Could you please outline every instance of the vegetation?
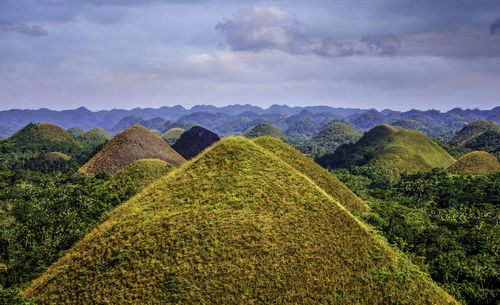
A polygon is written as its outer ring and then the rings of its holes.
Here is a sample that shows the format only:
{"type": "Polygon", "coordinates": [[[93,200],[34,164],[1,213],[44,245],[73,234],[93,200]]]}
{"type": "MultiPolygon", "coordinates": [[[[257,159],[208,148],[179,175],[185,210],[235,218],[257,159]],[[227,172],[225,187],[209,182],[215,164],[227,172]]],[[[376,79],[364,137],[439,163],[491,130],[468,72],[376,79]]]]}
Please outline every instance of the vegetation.
{"type": "Polygon", "coordinates": [[[270,124],[266,123],[262,123],[256,126],[255,126],[244,135],[248,138],[256,138],[262,136],[269,136],[274,137],[283,141],[288,140],[288,137],[275,127],[270,124]]]}
{"type": "Polygon", "coordinates": [[[329,168],[335,168],[368,165],[383,168],[397,177],[402,174],[412,174],[425,171],[438,167],[445,168],[452,164],[455,160],[443,149],[439,145],[423,134],[415,130],[408,130],[404,129],[398,130],[388,125],[384,124],[378,126],[366,133],[357,143],[344,145],[339,147],[334,154],[328,154],[317,159],[322,166],[329,168]]]}
{"type": "Polygon", "coordinates": [[[176,151],[186,159],[191,159],[197,155],[205,149],[210,146],[214,143],[220,140],[219,136],[213,132],[204,128],[199,126],[196,126],[183,133],[179,139],[172,147],[176,151]]]}
{"type": "Polygon", "coordinates": [[[298,171],[304,174],[320,187],[336,201],[337,201],[351,211],[366,211],[369,209],[367,205],[332,174],[320,166],[303,154],[287,144],[275,138],[269,137],[259,137],[254,140],[255,143],[264,148],[278,157],[298,171]]]}
{"type": "Polygon", "coordinates": [[[120,201],[124,201],[133,195],[143,190],[147,186],[165,175],[176,168],[174,166],[160,159],[141,159],[131,163],[117,174],[109,183],[109,189],[111,193],[118,194],[120,201]]]}
{"type": "Polygon", "coordinates": [[[98,127],[94,127],[87,132],[92,133],[102,136],[108,140],[111,140],[113,137],[110,133],[102,128],[98,127]]]}
{"type": "Polygon", "coordinates": [[[391,123],[392,126],[398,127],[398,126],[403,128],[404,129],[413,129],[421,132],[425,132],[429,129],[426,127],[421,123],[415,120],[407,119],[400,119],[391,123]]]}
{"type": "Polygon", "coordinates": [[[58,152],[50,152],[44,155],[44,159],[51,160],[57,160],[59,159],[66,160],[66,161],[71,159],[71,157],[65,154],[58,152]]]}
{"type": "Polygon", "coordinates": [[[500,224],[498,219],[500,196],[500,173],[472,176],[453,175],[442,169],[435,169],[429,172],[403,177],[397,182],[387,173],[372,167],[357,167],[350,170],[342,169],[333,171],[343,182],[370,204],[372,210],[362,215],[362,219],[376,228],[390,243],[403,251],[423,270],[429,273],[433,279],[464,304],[496,304],[500,298],[500,263],[499,259],[500,241],[500,224]]]}
{"type": "Polygon", "coordinates": [[[475,151],[467,154],[462,157],[450,166],[448,167],[448,171],[458,174],[467,174],[472,175],[493,173],[499,171],[500,171],[500,163],[496,157],[486,152],[479,151],[475,151]]]}
{"type": "Polygon", "coordinates": [[[466,146],[467,142],[472,141],[476,137],[487,131],[500,131],[500,126],[492,122],[484,120],[476,120],[471,122],[464,127],[455,135],[450,139],[449,143],[462,146],[466,146]]]}
{"type": "Polygon", "coordinates": [[[105,171],[115,176],[117,173],[128,165],[137,160],[147,158],[161,159],[175,166],[181,166],[186,160],[170,147],[167,143],[144,127],[135,124],[119,134],[115,137],[97,154],[93,158],[80,168],[80,172],[84,174],[89,175],[105,171]]]}
{"type": "Polygon", "coordinates": [[[185,131],[184,129],[180,128],[174,128],[170,129],[161,135],[161,138],[167,142],[171,146],[175,144],[175,143],[181,136],[185,131]]]}
{"type": "Polygon", "coordinates": [[[394,303],[447,304],[456,302],[414,266],[377,238],[348,212],[305,176],[259,146],[244,138],[226,138],[218,143],[184,166],[162,178],[110,214],[105,221],[80,241],[24,291],[24,295],[38,304],[62,303],[81,304],[91,300],[95,303],[223,303],[330,303],[353,304],[394,303]]]}

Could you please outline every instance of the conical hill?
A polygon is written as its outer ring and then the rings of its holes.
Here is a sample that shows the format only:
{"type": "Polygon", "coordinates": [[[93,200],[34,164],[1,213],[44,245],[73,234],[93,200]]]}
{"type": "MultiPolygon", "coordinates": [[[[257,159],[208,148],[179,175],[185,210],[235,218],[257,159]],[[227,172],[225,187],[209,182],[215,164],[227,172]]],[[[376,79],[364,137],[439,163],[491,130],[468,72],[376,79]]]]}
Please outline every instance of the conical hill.
{"type": "Polygon", "coordinates": [[[172,147],[174,149],[181,155],[186,159],[190,159],[196,156],[202,151],[216,142],[220,140],[219,136],[215,133],[200,126],[195,126],[190,129],[182,134],[178,140],[172,147]]]}
{"type": "Polygon", "coordinates": [[[337,144],[337,146],[341,144],[355,142],[359,140],[362,136],[356,129],[344,123],[338,122],[329,125],[324,128],[310,140],[320,145],[324,145],[332,142],[337,144]]]}
{"type": "Polygon", "coordinates": [[[486,152],[482,151],[474,151],[463,156],[450,166],[449,166],[447,170],[453,173],[460,174],[470,174],[468,175],[486,174],[495,172],[500,171],[500,163],[498,159],[494,156],[486,152]]]}
{"type": "Polygon", "coordinates": [[[482,120],[476,120],[469,123],[465,126],[454,136],[450,139],[449,143],[453,145],[457,145],[466,146],[467,143],[474,140],[475,138],[488,131],[492,131],[500,134],[500,126],[490,121],[482,120]]]}
{"type": "Polygon", "coordinates": [[[334,154],[326,155],[318,159],[318,163],[327,168],[334,168],[364,165],[372,165],[383,168],[391,172],[396,176],[403,174],[412,174],[429,170],[436,167],[446,168],[456,160],[430,138],[424,134],[416,130],[408,129],[397,129],[388,125],[384,124],[376,127],[364,134],[362,138],[354,144],[350,144],[341,146],[336,150],[334,154]]]}
{"type": "Polygon", "coordinates": [[[47,153],[56,151],[70,155],[75,155],[80,153],[82,149],[83,145],[61,127],[55,124],[49,123],[40,123],[36,124],[30,123],[24,127],[4,142],[4,145],[10,146],[9,150],[14,149],[23,154],[27,154],[42,155],[47,153]]]}
{"type": "Polygon", "coordinates": [[[262,123],[260,124],[255,126],[248,131],[245,135],[246,137],[250,138],[254,138],[262,136],[269,136],[277,138],[283,140],[288,140],[288,136],[287,136],[275,127],[272,125],[268,123],[262,123]]]}
{"type": "Polygon", "coordinates": [[[310,304],[328,303],[347,304],[446,304],[456,302],[407,260],[401,260],[386,243],[379,240],[347,211],[304,175],[258,145],[247,139],[239,137],[222,140],[182,167],[165,176],[111,212],[107,219],[81,240],[24,291],[24,295],[38,304],[164,304],[168,303],[243,304],[272,303],[310,304]]]}
{"type": "Polygon", "coordinates": [[[79,170],[85,174],[94,174],[103,171],[109,172],[110,174],[115,175],[121,170],[131,163],[137,160],[146,158],[163,160],[173,165],[178,166],[182,165],[186,160],[176,152],[164,141],[159,137],[150,132],[147,128],[137,125],[135,125],[128,128],[116,136],[96,155],[79,170]]]}
{"type": "Polygon", "coordinates": [[[253,141],[264,148],[277,156],[294,168],[308,177],[333,198],[351,211],[366,211],[370,208],[334,175],[323,168],[308,157],[287,144],[278,139],[271,137],[261,137],[253,139],[253,141]]]}

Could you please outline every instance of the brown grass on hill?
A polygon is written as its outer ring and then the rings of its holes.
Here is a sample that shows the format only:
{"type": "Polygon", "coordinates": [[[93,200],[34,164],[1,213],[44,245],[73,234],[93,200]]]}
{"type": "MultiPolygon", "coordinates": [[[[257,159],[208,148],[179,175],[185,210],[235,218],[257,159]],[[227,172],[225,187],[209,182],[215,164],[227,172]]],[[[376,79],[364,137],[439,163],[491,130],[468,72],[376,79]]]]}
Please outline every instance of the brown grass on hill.
{"type": "Polygon", "coordinates": [[[494,156],[486,152],[482,151],[474,151],[463,156],[450,166],[446,169],[450,172],[458,174],[470,174],[468,175],[486,174],[495,172],[500,171],[500,163],[498,159],[494,156]]]}
{"type": "Polygon", "coordinates": [[[90,175],[103,171],[108,172],[113,175],[117,174],[120,170],[136,160],[148,158],[151,159],[158,159],[163,160],[175,166],[180,166],[187,161],[169,146],[166,142],[156,135],[152,133],[143,126],[135,125],[128,128],[116,136],[95,156],[80,169],[80,172],[90,175]]]}
{"type": "Polygon", "coordinates": [[[71,157],[63,153],[59,152],[50,152],[44,155],[44,159],[49,160],[55,160],[60,159],[67,160],[71,159],[71,157]]]}

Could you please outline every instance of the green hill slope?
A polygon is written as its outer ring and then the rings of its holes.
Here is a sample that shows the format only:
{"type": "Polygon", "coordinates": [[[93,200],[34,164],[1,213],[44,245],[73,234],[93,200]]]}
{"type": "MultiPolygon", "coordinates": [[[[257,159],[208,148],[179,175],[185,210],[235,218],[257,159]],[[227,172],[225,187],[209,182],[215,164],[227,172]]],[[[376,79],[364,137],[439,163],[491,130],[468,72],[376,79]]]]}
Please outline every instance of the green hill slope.
{"type": "Polygon", "coordinates": [[[289,145],[276,138],[270,137],[260,137],[252,140],[257,144],[274,154],[291,166],[300,172],[306,175],[334,199],[350,210],[353,211],[366,211],[370,208],[340,181],[339,181],[335,175],[326,170],[309,158],[289,145]]]}
{"type": "Polygon", "coordinates": [[[288,140],[288,136],[287,136],[275,127],[268,123],[262,123],[260,124],[255,126],[248,131],[245,135],[248,138],[256,138],[262,136],[269,136],[277,138],[281,140],[288,140]]]}
{"type": "Polygon", "coordinates": [[[24,291],[24,295],[38,304],[136,304],[195,303],[218,304],[291,303],[310,304],[328,303],[347,304],[447,304],[455,301],[406,260],[401,260],[386,243],[379,240],[346,210],[309,179],[278,158],[250,140],[239,137],[222,140],[182,167],[165,176],[113,211],[105,221],[81,240],[24,291]]]}
{"type": "Polygon", "coordinates": [[[174,166],[160,159],[141,159],[131,163],[110,180],[109,187],[111,192],[119,195],[120,199],[123,200],[143,190],[148,185],[162,177],[176,168],[174,166]]]}
{"type": "Polygon", "coordinates": [[[174,145],[175,143],[181,136],[185,131],[184,129],[180,128],[171,128],[161,135],[161,138],[166,141],[169,145],[174,145]]]}
{"type": "Polygon", "coordinates": [[[338,147],[343,144],[350,143],[354,143],[359,140],[362,136],[356,129],[344,123],[337,122],[329,125],[324,128],[317,134],[312,138],[310,142],[318,146],[320,150],[332,152],[338,147]]]}
{"type": "Polygon", "coordinates": [[[454,136],[449,140],[449,144],[455,145],[466,146],[467,143],[474,140],[474,139],[482,134],[487,131],[494,131],[500,134],[500,126],[492,122],[484,120],[476,120],[471,122],[464,127],[454,136]]]}
{"type": "Polygon", "coordinates": [[[342,146],[332,155],[327,155],[317,161],[323,166],[336,168],[339,167],[348,167],[352,165],[373,165],[381,167],[391,172],[396,176],[403,174],[412,174],[429,170],[436,167],[446,168],[456,160],[431,139],[419,131],[408,129],[396,129],[388,125],[379,125],[365,134],[358,142],[352,145],[346,145],[342,146]]]}
{"type": "Polygon", "coordinates": [[[481,174],[486,174],[495,172],[500,171],[500,163],[496,157],[486,152],[480,151],[476,151],[467,154],[463,156],[450,166],[446,169],[452,173],[461,174],[468,174],[472,175],[481,174]]]}
{"type": "Polygon", "coordinates": [[[115,175],[121,170],[134,161],[147,158],[150,159],[160,159],[170,163],[175,166],[179,166],[186,162],[184,158],[171,148],[167,143],[144,127],[135,125],[128,128],[116,136],[96,155],[84,165],[80,168],[80,172],[90,175],[103,171],[109,172],[110,174],[115,175]]]}
{"type": "Polygon", "coordinates": [[[17,152],[26,155],[41,155],[55,151],[71,155],[75,155],[81,153],[83,146],[65,130],[57,125],[50,123],[39,123],[37,124],[28,124],[4,142],[0,150],[5,153],[12,152],[17,152]]]}

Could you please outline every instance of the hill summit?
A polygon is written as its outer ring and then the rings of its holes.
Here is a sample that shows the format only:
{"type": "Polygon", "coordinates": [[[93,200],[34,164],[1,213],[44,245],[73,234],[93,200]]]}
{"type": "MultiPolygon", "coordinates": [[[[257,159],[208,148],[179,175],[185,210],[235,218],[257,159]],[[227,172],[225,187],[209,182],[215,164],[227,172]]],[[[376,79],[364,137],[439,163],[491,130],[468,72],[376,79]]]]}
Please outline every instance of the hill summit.
{"type": "Polygon", "coordinates": [[[453,145],[457,145],[466,146],[468,142],[472,142],[475,138],[488,131],[493,131],[500,132],[500,126],[492,122],[484,120],[476,120],[471,122],[465,126],[454,136],[450,139],[449,143],[453,145]]]}
{"type": "Polygon", "coordinates": [[[135,125],[128,128],[116,136],[96,155],[79,170],[85,174],[94,174],[103,171],[109,172],[110,174],[115,175],[128,165],[136,160],[143,159],[158,159],[163,160],[175,166],[179,166],[185,163],[185,159],[176,152],[164,141],[159,137],[150,132],[148,129],[139,125],[135,125]]]}
{"type": "Polygon", "coordinates": [[[425,171],[438,167],[445,168],[452,164],[456,160],[451,156],[429,137],[418,131],[409,129],[398,129],[386,124],[382,124],[365,133],[361,139],[354,144],[343,145],[336,150],[334,154],[324,156],[317,161],[323,166],[332,168],[343,167],[348,167],[352,165],[371,165],[385,169],[397,176],[404,174],[412,174],[425,171]]]}
{"type": "Polygon", "coordinates": [[[471,175],[482,174],[486,174],[495,172],[500,171],[500,163],[496,157],[486,152],[480,151],[475,151],[465,155],[460,158],[448,168],[448,171],[458,174],[467,174],[471,175]]]}
{"type": "Polygon", "coordinates": [[[268,123],[262,123],[260,124],[255,126],[248,131],[245,135],[248,138],[256,138],[262,136],[269,136],[280,139],[281,140],[287,140],[288,138],[285,134],[272,125],[268,123]]]}
{"type": "Polygon", "coordinates": [[[94,127],[87,132],[92,133],[102,136],[108,140],[112,139],[113,137],[110,133],[102,128],[98,127],[94,127]]]}
{"type": "Polygon", "coordinates": [[[310,141],[322,147],[328,151],[333,151],[339,146],[346,143],[352,143],[358,141],[362,136],[356,129],[344,123],[338,122],[328,125],[312,138],[310,141]]]}
{"type": "Polygon", "coordinates": [[[361,223],[308,178],[260,146],[245,138],[225,138],[203,152],[191,162],[165,176],[111,212],[107,219],[81,240],[24,291],[24,295],[38,304],[129,304],[164,304],[168,303],[243,304],[268,303],[313,304],[322,303],[355,304],[407,303],[420,304],[445,304],[457,302],[406,260],[401,260],[386,243],[378,239],[361,223]]]}
{"type": "Polygon", "coordinates": [[[169,145],[173,145],[181,136],[185,131],[184,129],[176,127],[175,127],[166,131],[166,132],[161,135],[161,138],[166,141],[169,145]]]}
{"type": "Polygon", "coordinates": [[[220,137],[215,133],[200,126],[195,126],[190,129],[182,134],[179,139],[172,147],[181,155],[186,159],[190,159],[196,156],[202,151],[216,142],[220,140],[220,137]]]}

